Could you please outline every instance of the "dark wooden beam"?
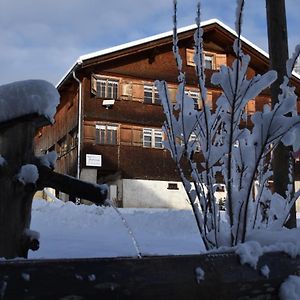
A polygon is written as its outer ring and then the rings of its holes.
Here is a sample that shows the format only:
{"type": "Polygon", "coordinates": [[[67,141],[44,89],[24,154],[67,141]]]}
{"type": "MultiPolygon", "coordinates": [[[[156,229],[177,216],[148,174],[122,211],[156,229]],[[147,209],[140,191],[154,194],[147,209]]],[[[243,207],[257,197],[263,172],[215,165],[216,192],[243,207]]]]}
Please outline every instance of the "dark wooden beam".
{"type": "Polygon", "coordinates": [[[203,299],[278,299],[279,290],[282,283],[288,276],[298,274],[300,266],[300,257],[292,258],[282,253],[268,253],[260,258],[256,269],[247,265],[241,265],[239,257],[233,253],[214,253],[216,254],[194,255],[145,257],[141,259],[133,258],[106,258],[84,259],[60,259],[52,260],[0,261],[0,295],[4,300],[39,299],[135,299],[170,299],[174,300],[181,299],[203,299]],[[262,274],[260,269],[267,265],[270,271],[268,276],[262,274]],[[200,275],[200,268],[204,271],[202,279],[200,275]]]}
{"type": "Polygon", "coordinates": [[[104,205],[107,198],[107,190],[99,185],[79,180],[73,177],[55,172],[49,168],[45,166],[37,165],[39,174],[39,179],[37,183],[37,188],[42,189],[46,187],[50,187],[54,189],[58,190],[71,196],[88,200],[98,205],[104,205]]]}

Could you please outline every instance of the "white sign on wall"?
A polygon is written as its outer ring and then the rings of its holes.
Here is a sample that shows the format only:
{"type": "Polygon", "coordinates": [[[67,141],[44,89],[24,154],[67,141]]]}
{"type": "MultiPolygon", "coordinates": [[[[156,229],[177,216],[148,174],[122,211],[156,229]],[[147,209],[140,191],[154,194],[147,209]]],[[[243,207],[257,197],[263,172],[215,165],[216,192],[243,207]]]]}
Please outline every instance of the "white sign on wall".
{"type": "Polygon", "coordinates": [[[90,154],[86,154],[86,166],[88,166],[101,167],[102,165],[102,156],[100,155],[90,154]]]}

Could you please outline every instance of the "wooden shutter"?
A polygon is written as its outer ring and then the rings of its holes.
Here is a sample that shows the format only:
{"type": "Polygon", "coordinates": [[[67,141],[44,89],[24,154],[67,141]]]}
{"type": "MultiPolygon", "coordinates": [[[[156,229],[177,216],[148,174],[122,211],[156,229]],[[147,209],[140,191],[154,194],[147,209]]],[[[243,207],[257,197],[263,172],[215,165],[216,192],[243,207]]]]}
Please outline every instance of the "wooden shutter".
{"type": "Polygon", "coordinates": [[[91,92],[93,95],[97,95],[97,79],[96,75],[92,74],[91,77],[91,92]]]}
{"type": "Polygon", "coordinates": [[[186,49],[186,64],[189,66],[195,66],[194,59],[194,50],[192,49],[186,49]]]}
{"type": "Polygon", "coordinates": [[[132,141],[133,145],[138,146],[142,146],[143,136],[143,132],[141,128],[133,128],[132,133],[132,141]]]}
{"type": "Polygon", "coordinates": [[[132,92],[133,100],[142,101],[143,101],[144,97],[144,85],[141,83],[137,83],[139,84],[134,84],[133,87],[132,92]]]}
{"type": "Polygon", "coordinates": [[[177,89],[178,88],[173,87],[169,88],[169,96],[172,103],[176,103],[176,99],[177,89]]]}
{"type": "Polygon", "coordinates": [[[84,135],[85,139],[91,140],[95,140],[95,133],[96,135],[95,125],[91,124],[85,124],[84,127],[84,135]]]}
{"type": "Polygon", "coordinates": [[[216,103],[221,95],[222,95],[222,93],[217,91],[212,91],[212,109],[215,110],[217,106],[216,103]]]}
{"type": "Polygon", "coordinates": [[[130,128],[126,128],[122,127],[120,131],[120,142],[123,144],[131,145],[133,139],[132,136],[132,129],[130,128]]]}
{"type": "Polygon", "coordinates": [[[255,99],[252,99],[248,101],[246,109],[248,114],[254,114],[255,112],[255,99]]]}
{"type": "Polygon", "coordinates": [[[122,85],[122,89],[121,90],[122,94],[121,96],[126,99],[132,99],[132,83],[125,83],[125,81],[122,85]]]}
{"type": "Polygon", "coordinates": [[[211,91],[207,91],[207,96],[206,94],[207,98],[206,101],[206,105],[211,109],[212,109],[212,105],[213,99],[212,93],[211,91]]]}
{"type": "Polygon", "coordinates": [[[216,69],[220,69],[220,66],[223,65],[227,65],[227,61],[226,54],[216,54],[216,69]]]}

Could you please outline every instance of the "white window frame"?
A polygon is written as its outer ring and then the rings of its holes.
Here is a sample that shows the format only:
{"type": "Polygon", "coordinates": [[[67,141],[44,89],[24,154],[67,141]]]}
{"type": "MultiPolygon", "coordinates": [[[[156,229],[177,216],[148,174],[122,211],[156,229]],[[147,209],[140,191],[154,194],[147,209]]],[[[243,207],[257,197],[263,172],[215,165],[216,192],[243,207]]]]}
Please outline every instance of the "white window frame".
{"type": "Polygon", "coordinates": [[[143,147],[148,148],[164,149],[163,148],[163,133],[161,129],[148,128],[144,128],[143,131],[143,147]]]}
{"type": "Polygon", "coordinates": [[[193,132],[192,132],[189,139],[190,142],[195,142],[196,146],[194,149],[195,152],[200,152],[201,150],[200,144],[198,140],[197,135],[193,132]]]}
{"type": "Polygon", "coordinates": [[[151,104],[161,104],[161,102],[159,98],[159,94],[157,88],[152,84],[144,84],[144,103],[151,104]],[[147,92],[147,93],[151,93],[151,101],[149,100],[146,101],[145,93],[147,92]]]}
{"type": "Polygon", "coordinates": [[[199,110],[201,105],[200,100],[200,93],[198,91],[186,90],[185,89],[185,94],[191,97],[194,101],[194,108],[195,110],[199,110]]]}
{"type": "Polygon", "coordinates": [[[103,78],[101,77],[96,79],[96,96],[99,98],[110,99],[114,99],[115,101],[118,97],[119,89],[119,81],[115,79],[107,78],[103,78]],[[102,92],[101,83],[104,87],[104,93],[102,92]]]}
{"type": "Polygon", "coordinates": [[[214,70],[215,68],[215,56],[214,54],[204,53],[204,63],[205,69],[214,70]],[[207,65],[207,63],[210,63],[211,67],[208,68],[207,65]]]}
{"type": "Polygon", "coordinates": [[[185,89],[185,94],[188,95],[196,102],[199,100],[200,100],[200,93],[198,91],[186,90],[185,89]]]}
{"type": "MultiPolygon", "coordinates": [[[[201,150],[200,142],[198,140],[197,136],[195,132],[193,132],[190,134],[189,141],[187,142],[191,143],[195,142],[196,146],[194,149],[194,152],[200,152],[201,150]]],[[[181,145],[183,146],[184,143],[183,138],[180,141],[181,145]]]]}
{"type": "MultiPolygon", "coordinates": [[[[201,96],[200,92],[196,91],[188,90],[189,89],[185,90],[185,94],[190,96],[194,101],[194,106],[195,110],[202,110],[202,105],[201,96]]],[[[212,104],[213,98],[212,100],[213,95],[211,91],[207,91],[206,96],[206,106],[207,104],[211,111],[212,110],[213,102],[212,104]]]]}
{"type": "Polygon", "coordinates": [[[96,124],[96,138],[95,140],[96,144],[109,145],[117,145],[118,141],[118,127],[117,125],[103,124],[96,124]],[[111,139],[110,133],[111,131],[115,131],[114,135],[115,139],[111,139]],[[97,134],[98,129],[100,132],[98,133],[97,134]],[[99,139],[98,137],[99,135],[99,139]]]}

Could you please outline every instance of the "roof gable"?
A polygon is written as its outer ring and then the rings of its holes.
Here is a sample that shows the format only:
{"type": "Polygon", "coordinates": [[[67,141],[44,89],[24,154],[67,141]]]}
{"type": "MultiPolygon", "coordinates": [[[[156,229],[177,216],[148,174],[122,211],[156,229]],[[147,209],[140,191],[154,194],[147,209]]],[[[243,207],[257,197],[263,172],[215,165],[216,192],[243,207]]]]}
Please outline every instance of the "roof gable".
{"type": "MultiPolygon", "coordinates": [[[[97,51],[80,56],[77,60],[57,84],[58,89],[63,83],[78,67],[83,65],[90,61],[103,58],[107,56],[113,56],[123,51],[127,52],[140,46],[145,46],[148,44],[159,43],[161,40],[172,37],[174,31],[170,31],[155,35],[145,38],[137,40],[127,43],[97,51]]],[[[237,37],[237,33],[231,28],[219,20],[217,19],[212,19],[205,21],[201,22],[201,27],[205,29],[205,27],[214,26],[219,29],[223,30],[233,38],[237,37]]],[[[268,53],[241,35],[241,39],[244,45],[246,45],[266,59],[270,58],[269,57],[268,53]]],[[[192,32],[196,30],[197,26],[195,24],[184,27],[178,29],[177,31],[179,36],[185,33],[192,32]]],[[[300,75],[293,72],[293,74],[296,78],[300,79],[300,75]]]]}

